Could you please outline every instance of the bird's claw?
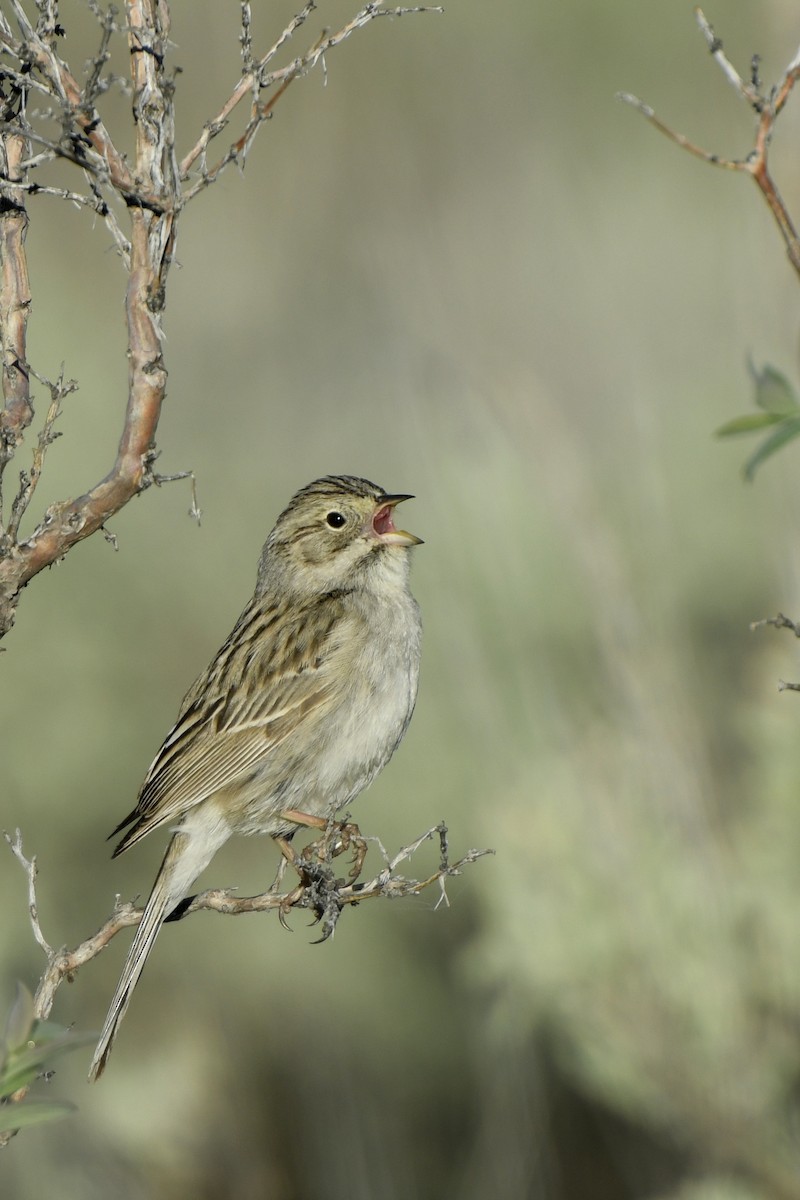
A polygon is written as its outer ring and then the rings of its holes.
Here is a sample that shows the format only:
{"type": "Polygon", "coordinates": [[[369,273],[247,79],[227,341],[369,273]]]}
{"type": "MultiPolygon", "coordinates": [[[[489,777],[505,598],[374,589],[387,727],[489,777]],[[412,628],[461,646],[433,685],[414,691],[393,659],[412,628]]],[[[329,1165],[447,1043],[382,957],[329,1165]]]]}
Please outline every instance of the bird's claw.
{"type": "Polygon", "coordinates": [[[358,825],[352,822],[344,821],[338,825],[337,838],[331,853],[331,857],[336,857],[352,848],[353,852],[351,867],[347,877],[349,882],[355,882],[360,876],[368,850],[368,843],[361,833],[358,825]]]}
{"type": "Polygon", "coordinates": [[[307,884],[301,881],[298,885],[283,897],[278,908],[278,919],[281,927],[289,932],[294,932],[286,919],[289,911],[302,900],[307,889],[307,884]]]}
{"type": "Polygon", "coordinates": [[[273,888],[277,888],[287,865],[292,867],[298,877],[298,884],[281,899],[278,909],[278,919],[284,929],[291,930],[286,918],[291,907],[309,908],[313,914],[312,924],[322,923],[322,935],[316,942],[324,942],[333,934],[343,907],[338,890],[346,884],[355,882],[360,876],[369,846],[356,823],[345,821],[327,823],[324,835],[311,843],[298,853],[286,839],[276,838],[282,854],[281,866],[273,888]],[[350,869],[346,880],[335,878],[330,865],[333,859],[352,849],[353,853],[350,869]]]}

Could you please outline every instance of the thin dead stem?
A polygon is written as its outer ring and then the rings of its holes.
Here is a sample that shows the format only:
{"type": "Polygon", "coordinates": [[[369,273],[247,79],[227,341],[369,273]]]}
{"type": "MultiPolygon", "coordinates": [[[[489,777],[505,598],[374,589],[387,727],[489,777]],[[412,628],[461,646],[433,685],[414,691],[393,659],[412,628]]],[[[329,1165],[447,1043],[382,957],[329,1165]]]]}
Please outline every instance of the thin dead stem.
{"type": "Polygon", "coordinates": [[[50,404],[33,452],[31,472],[20,472],[20,485],[19,490],[12,504],[11,516],[6,531],[9,538],[16,539],[20,523],[30,503],[41,476],[47,449],[60,434],[54,430],[55,423],[62,411],[62,402],[65,397],[77,390],[77,384],[75,380],[65,381],[62,364],[61,374],[55,383],[40,377],[34,372],[30,371],[39,381],[49,389],[51,396],[50,404]]]}
{"type": "Polygon", "coordinates": [[[751,632],[769,625],[777,628],[783,628],[791,630],[796,637],[800,638],[800,623],[794,621],[786,616],[782,613],[778,613],[776,617],[770,618],[765,618],[752,622],[750,626],[751,632]]]}
{"type": "Polygon", "coordinates": [[[661,120],[651,106],[629,93],[619,93],[618,98],[636,109],[659,131],[684,150],[710,164],[750,175],[756,183],[768,206],[779,229],[789,259],[796,273],[800,276],[800,238],[768,166],[769,149],[776,121],[800,76],[800,49],[786,68],[781,79],[765,94],[758,80],[758,59],[753,59],[751,80],[745,80],[726,57],[722,44],[701,9],[697,8],[695,12],[699,27],[713,58],[730,84],[754,111],[757,117],[756,137],[753,149],[744,159],[730,159],[705,150],[661,120]]]}
{"type": "MultiPolygon", "coordinates": [[[[762,619],[751,623],[750,627],[752,631],[768,626],[772,626],[779,629],[789,629],[795,637],[800,638],[800,624],[779,612],[776,617],[762,619]]],[[[800,683],[779,680],[778,691],[800,691],[800,683]]]]}
{"type": "MultiPolygon", "coordinates": [[[[0,311],[3,407],[0,413],[0,637],[12,627],[21,590],[30,579],[96,530],[108,534],[107,522],[134,496],[151,484],[192,474],[153,475],[156,434],[167,383],[162,320],[168,277],[175,252],[178,219],[183,208],[233,163],[243,165],[258,132],[292,82],[325,62],[325,55],[377,18],[442,11],[428,6],[388,7],[378,2],[366,3],[338,30],[321,34],[288,64],[278,68],[274,63],[316,10],[312,0],[301,7],[264,54],[255,54],[250,0],[241,2],[239,35],[243,70],[225,102],[180,162],[176,156],[173,106],[176,80],[166,67],[169,38],[168,0],[124,0],[122,11],[86,0],[99,25],[99,42],[81,81],[62,55],[65,45],[57,0],[36,0],[36,22],[27,16],[23,0],[9,0],[0,17],[0,311]],[[53,503],[24,540],[19,540],[20,522],[33,497],[53,431],[54,412],[52,405],[38,439],[31,473],[21,472],[6,522],[2,501],[3,474],[34,418],[26,349],[30,294],[25,246],[29,202],[41,195],[59,198],[102,217],[128,275],[125,312],[128,330],[129,387],[123,427],[114,464],[104,478],[76,498],[53,503]],[[121,81],[109,71],[114,37],[127,38],[136,152],[129,158],[120,151],[99,107],[108,90],[121,81]],[[247,97],[250,105],[243,129],[211,168],[206,161],[208,146],[227,127],[239,103],[247,97]],[[87,190],[37,182],[35,172],[53,162],[80,168],[87,190]],[[42,108],[29,112],[27,101],[32,92],[42,108]],[[131,227],[122,232],[123,212],[131,227]]],[[[192,513],[199,517],[193,483],[192,513]]]]}
{"type": "MultiPolygon", "coordinates": [[[[389,857],[378,838],[363,839],[355,826],[332,821],[321,836],[304,848],[292,865],[298,876],[298,886],[282,893],[275,888],[256,896],[240,897],[232,889],[210,889],[185,901],[174,919],[183,919],[190,914],[206,910],[229,916],[274,910],[284,915],[292,908],[311,912],[321,928],[323,941],[332,935],[343,909],[376,898],[396,899],[418,895],[434,885],[440,890],[437,905],[447,903],[446,883],[473,863],[495,851],[470,849],[453,863],[450,859],[445,823],[433,827],[389,857]],[[368,880],[336,878],[332,864],[339,855],[361,841],[373,842],[382,858],[382,867],[368,880]],[[419,880],[396,873],[429,840],[439,843],[439,866],[419,880]]],[[[96,932],[71,950],[51,947],[41,928],[36,892],[37,864],[35,856],[29,859],[24,855],[20,831],[2,834],[27,876],[29,917],[35,940],[48,959],[34,996],[35,1016],[43,1021],[50,1016],[58,989],[65,980],[71,981],[80,967],[96,958],[122,929],[139,924],[144,908],[117,900],[113,912],[96,932]]]]}
{"type": "Polygon", "coordinates": [[[309,73],[319,64],[325,64],[325,54],[340,45],[358,29],[381,17],[397,17],[412,14],[444,12],[442,8],[426,6],[384,8],[381,3],[368,3],[348,22],[335,32],[321,35],[308,50],[283,68],[267,71],[268,65],[301,27],[316,8],[316,4],[311,0],[289,22],[276,42],[259,61],[252,60],[249,4],[243,4],[241,42],[246,66],[245,71],[215,118],[206,123],[200,136],[180,164],[181,180],[188,179],[193,165],[200,159],[200,177],[183,195],[183,202],[187,203],[219,177],[223,170],[233,162],[243,163],[260,127],[271,115],[277,101],[295,79],[309,73]],[[251,113],[244,133],[232,143],[212,168],[206,166],[206,154],[209,143],[225,129],[234,110],[248,93],[252,96],[251,113]],[[260,104],[259,97],[262,92],[276,86],[276,91],[269,101],[260,104]]]}
{"type": "Polygon", "coordinates": [[[0,133],[0,325],[3,408],[0,418],[0,555],[9,541],[3,527],[2,485],[4,472],[33,417],[27,365],[27,325],[31,300],[25,244],[28,218],[24,200],[15,187],[24,180],[21,164],[28,154],[28,141],[24,131],[25,90],[12,89],[9,98],[2,105],[3,125],[13,115],[13,128],[0,133]]]}

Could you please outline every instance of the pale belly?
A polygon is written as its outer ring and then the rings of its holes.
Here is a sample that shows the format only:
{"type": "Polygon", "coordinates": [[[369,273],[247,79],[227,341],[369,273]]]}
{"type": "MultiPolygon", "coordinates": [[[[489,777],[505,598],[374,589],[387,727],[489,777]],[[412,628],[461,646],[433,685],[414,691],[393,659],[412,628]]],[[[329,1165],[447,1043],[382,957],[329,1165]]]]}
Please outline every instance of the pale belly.
{"type": "Polygon", "coordinates": [[[406,731],[416,700],[419,664],[419,620],[405,639],[374,640],[350,665],[335,705],[309,728],[300,728],[253,770],[247,786],[248,800],[235,824],[236,833],[247,834],[264,833],[283,836],[296,827],[279,816],[289,808],[314,817],[329,818],[350,804],[386,765],[406,731]]]}

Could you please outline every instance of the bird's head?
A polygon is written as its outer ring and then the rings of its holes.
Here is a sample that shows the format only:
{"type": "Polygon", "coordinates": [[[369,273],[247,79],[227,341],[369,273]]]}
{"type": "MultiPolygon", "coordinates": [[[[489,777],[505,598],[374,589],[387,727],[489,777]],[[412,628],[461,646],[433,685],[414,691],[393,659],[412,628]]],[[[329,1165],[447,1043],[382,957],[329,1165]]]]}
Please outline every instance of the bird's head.
{"type": "Polygon", "coordinates": [[[265,545],[259,570],[259,585],[276,587],[308,595],[365,585],[372,576],[397,574],[405,580],[408,567],[408,550],[423,540],[394,525],[394,509],[411,495],[388,493],[366,479],[338,474],[318,479],[296,493],[278,519],[265,545]]]}

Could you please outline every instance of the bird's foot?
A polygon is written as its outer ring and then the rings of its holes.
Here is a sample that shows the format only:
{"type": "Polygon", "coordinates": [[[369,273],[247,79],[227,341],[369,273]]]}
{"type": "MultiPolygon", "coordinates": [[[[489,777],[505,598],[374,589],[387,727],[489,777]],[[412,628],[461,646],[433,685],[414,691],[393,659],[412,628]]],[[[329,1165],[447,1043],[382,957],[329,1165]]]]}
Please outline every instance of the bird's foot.
{"type": "Polygon", "coordinates": [[[335,877],[331,864],[333,859],[353,848],[354,853],[353,862],[348,878],[352,883],[360,874],[368,847],[357,825],[348,822],[323,821],[291,810],[282,815],[296,822],[299,815],[309,818],[307,824],[325,828],[325,834],[311,843],[298,853],[286,838],[275,838],[283,857],[274,886],[278,886],[287,866],[291,866],[298,876],[298,884],[283,897],[278,909],[279,921],[284,928],[290,929],[286,918],[291,907],[311,908],[315,922],[322,922],[322,936],[319,941],[326,941],[333,933],[343,906],[338,890],[346,881],[335,877]]]}
{"type": "Polygon", "coordinates": [[[353,858],[348,877],[349,882],[355,882],[361,874],[369,846],[361,833],[358,825],[345,819],[340,822],[305,813],[294,808],[281,812],[281,817],[296,824],[325,831],[324,835],[305,848],[299,857],[294,852],[288,853],[283,849],[289,845],[286,839],[276,839],[287,861],[298,871],[298,857],[308,862],[314,860],[327,862],[353,848],[353,858]]]}
{"type": "Polygon", "coordinates": [[[339,824],[338,834],[339,838],[338,849],[334,849],[333,856],[346,852],[351,849],[353,850],[353,857],[351,861],[351,868],[348,874],[348,879],[351,883],[356,881],[360,876],[368,850],[368,843],[361,833],[357,824],[345,821],[339,824]]]}

